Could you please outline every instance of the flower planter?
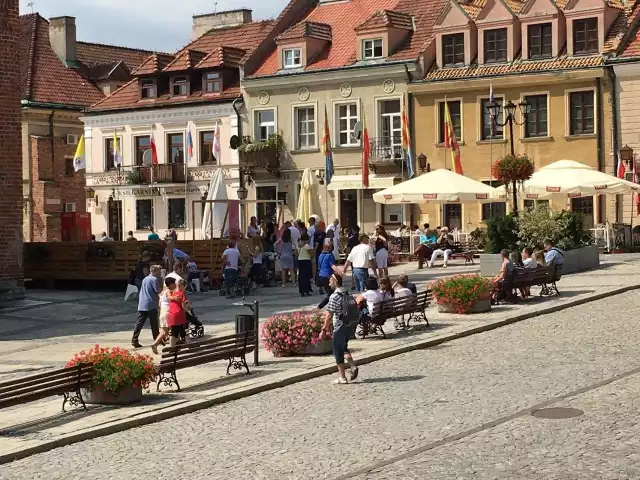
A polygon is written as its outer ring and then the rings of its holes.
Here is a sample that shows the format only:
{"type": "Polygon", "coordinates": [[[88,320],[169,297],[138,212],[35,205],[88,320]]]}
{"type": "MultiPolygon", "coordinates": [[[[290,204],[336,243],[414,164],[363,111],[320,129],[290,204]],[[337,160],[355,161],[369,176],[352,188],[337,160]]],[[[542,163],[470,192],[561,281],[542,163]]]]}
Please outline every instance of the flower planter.
{"type": "MultiPolygon", "coordinates": [[[[481,313],[486,312],[491,310],[491,299],[482,299],[474,302],[471,307],[468,311],[464,312],[464,314],[481,313]]],[[[442,303],[438,305],[438,311],[441,313],[458,313],[456,306],[448,303],[442,303]]]]}
{"type": "Polygon", "coordinates": [[[142,400],[142,387],[127,387],[116,394],[105,392],[101,386],[94,386],[90,389],[82,389],[82,395],[85,402],[89,404],[110,405],[127,405],[138,402],[142,400]]]}
{"type": "MultiPolygon", "coordinates": [[[[565,251],[564,254],[564,263],[562,273],[567,274],[580,272],[597,268],[599,267],[599,249],[595,246],[586,246],[588,247],[565,251]]],[[[502,265],[502,260],[499,254],[480,254],[480,272],[482,276],[489,277],[493,277],[499,273],[502,265]]]]}
{"type": "Polygon", "coordinates": [[[297,355],[307,355],[311,356],[318,355],[325,355],[333,352],[333,348],[332,339],[321,341],[315,344],[308,345],[304,350],[300,351],[297,355]]]}

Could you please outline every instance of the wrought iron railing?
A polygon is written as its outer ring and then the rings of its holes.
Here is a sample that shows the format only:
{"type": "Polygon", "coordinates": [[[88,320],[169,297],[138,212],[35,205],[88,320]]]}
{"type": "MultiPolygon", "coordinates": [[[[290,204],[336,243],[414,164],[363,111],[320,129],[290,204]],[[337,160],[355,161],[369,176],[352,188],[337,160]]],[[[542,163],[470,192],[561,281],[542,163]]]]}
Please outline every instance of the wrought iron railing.
{"type": "Polygon", "coordinates": [[[403,153],[400,136],[384,136],[370,139],[370,163],[375,164],[393,164],[400,165],[403,157],[403,153]]]}

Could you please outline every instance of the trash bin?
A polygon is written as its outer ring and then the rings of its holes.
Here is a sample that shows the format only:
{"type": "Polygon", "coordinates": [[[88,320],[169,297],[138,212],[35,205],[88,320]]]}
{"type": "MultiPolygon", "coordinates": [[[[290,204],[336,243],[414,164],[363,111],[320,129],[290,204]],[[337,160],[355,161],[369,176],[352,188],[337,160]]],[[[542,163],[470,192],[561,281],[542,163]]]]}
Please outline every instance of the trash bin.
{"type": "Polygon", "coordinates": [[[254,324],[254,315],[243,314],[235,315],[235,330],[236,334],[243,333],[248,331],[252,331],[255,329],[254,324]]]}

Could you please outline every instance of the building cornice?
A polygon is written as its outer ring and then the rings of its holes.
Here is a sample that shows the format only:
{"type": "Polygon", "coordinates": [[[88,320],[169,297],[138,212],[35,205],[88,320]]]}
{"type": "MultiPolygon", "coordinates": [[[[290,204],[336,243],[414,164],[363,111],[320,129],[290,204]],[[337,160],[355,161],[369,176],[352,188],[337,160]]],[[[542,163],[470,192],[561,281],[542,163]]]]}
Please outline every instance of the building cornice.
{"type": "Polygon", "coordinates": [[[320,85],[330,83],[340,83],[348,79],[351,84],[357,81],[377,80],[398,77],[406,78],[408,69],[409,73],[415,72],[417,68],[415,60],[394,63],[389,65],[382,64],[372,65],[358,65],[332,70],[324,70],[315,72],[309,71],[296,74],[284,74],[261,77],[247,78],[243,79],[243,87],[248,92],[257,92],[263,89],[286,89],[298,86],[320,85]]]}
{"type": "Polygon", "coordinates": [[[613,66],[616,77],[622,78],[627,77],[631,77],[640,76],[640,59],[635,59],[627,62],[615,63],[610,65],[613,66]]]}
{"type": "Polygon", "coordinates": [[[151,110],[141,110],[103,114],[93,114],[85,116],[80,119],[84,123],[86,127],[94,127],[98,128],[122,126],[123,125],[147,125],[159,123],[161,124],[168,123],[173,124],[186,123],[189,121],[210,120],[227,117],[235,115],[231,102],[218,104],[186,106],[178,108],[151,110]]]}

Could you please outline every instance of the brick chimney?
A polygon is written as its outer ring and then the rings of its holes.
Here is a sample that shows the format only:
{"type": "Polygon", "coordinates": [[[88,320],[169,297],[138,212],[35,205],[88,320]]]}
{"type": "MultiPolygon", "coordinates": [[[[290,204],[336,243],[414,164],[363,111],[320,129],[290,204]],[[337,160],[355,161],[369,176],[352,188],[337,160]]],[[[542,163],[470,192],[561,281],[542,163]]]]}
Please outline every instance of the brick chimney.
{"type": "Polygon", "coordinates": [[[50,19],[49,34],[50,42],[51,46],[60,59],[69,67],[75,66],[77,61],[76,52],[76,32],[75,17],[65,16],[60,17],[55,17],[50,19]]]}
{"type": "Polygon", "coordinates": [[[218,28],[223,28],[233,26],[237,26],[252,22],[252,10],[248,9],[237,9],[222,12],[198,15],[193,15],[192,40],[194,40],[201,36],[210,30],[218,28]]]}

